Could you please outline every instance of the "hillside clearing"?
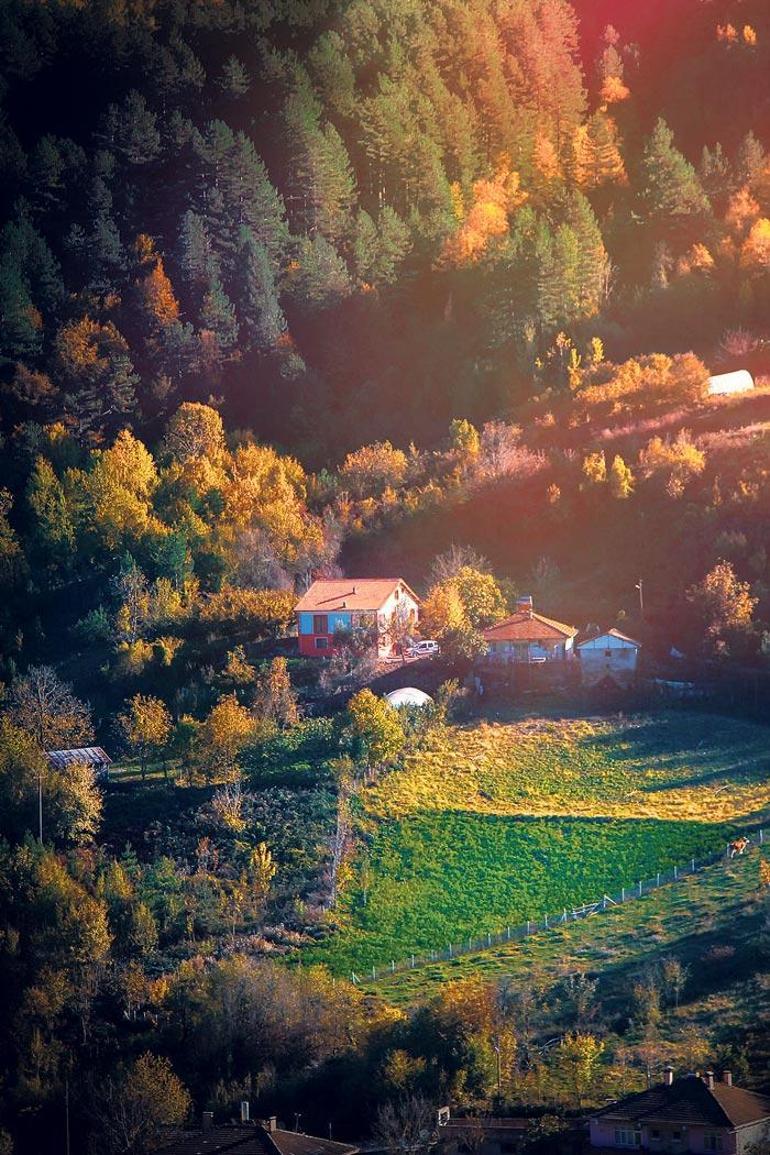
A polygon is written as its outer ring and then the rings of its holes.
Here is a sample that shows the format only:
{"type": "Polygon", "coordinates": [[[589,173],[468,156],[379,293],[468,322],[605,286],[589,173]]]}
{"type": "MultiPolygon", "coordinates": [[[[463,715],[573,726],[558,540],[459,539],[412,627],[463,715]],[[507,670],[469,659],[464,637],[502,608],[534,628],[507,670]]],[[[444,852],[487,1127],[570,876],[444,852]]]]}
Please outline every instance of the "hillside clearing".
{"type": "Polygon", "coordinates": [[[339,974],[356,973],[473,938],[593,900],[669,868],[718,851],[729,837],[751,824],[770,804],[766,730],[750,723],[683,712],[621,719],[585,718],[491,719],[442,731],[421,751],[360,796],[358,850],[338,908],[340,929],[308,954],[339,974]]]}
{"type": "Polygon", "coordinates": [[[757,894],[758,858],[755,853],[746,858],[714,866],[625,906],[613,907],[584,921],[567,924],[529,938],[525,943],[498,946],[489,950],[391,975],[385,973],[375,982],[362,980],[362,989],[400,1007],[429,999],[444,983],[475,975],[495,979],[522,976],[548,984],[576,970],[624,973],[628,965],[637,970],[666,954],[674,954],[686,964],[697,964],[701,972],[713,953],[713,944],[756,938],[755,913],[750,905],[757,894]]]}

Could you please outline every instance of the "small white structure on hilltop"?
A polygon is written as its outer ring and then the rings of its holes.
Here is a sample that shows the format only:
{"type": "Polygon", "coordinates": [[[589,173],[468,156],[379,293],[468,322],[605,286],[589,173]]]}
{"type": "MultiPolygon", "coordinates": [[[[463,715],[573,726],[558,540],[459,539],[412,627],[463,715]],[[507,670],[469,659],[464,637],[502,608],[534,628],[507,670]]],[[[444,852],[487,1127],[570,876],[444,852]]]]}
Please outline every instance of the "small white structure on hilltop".
{"type": "Polygon", "coordinates": [[[405,687],[393,691],[385,695],[385,700],[394,708],[398,709],[408,707],[417,707],[422,708],[432,703],[433,699],[426,693],[417,688],[411,687],[405,687]]]}
{"type": "Polygon", "coordinates": [[[749,370],[739,370],[733,372],[710,376],[708,380],[708,392],[710,396],[720,396],[746,392],[754,389],[754,380],[749,370]]]}

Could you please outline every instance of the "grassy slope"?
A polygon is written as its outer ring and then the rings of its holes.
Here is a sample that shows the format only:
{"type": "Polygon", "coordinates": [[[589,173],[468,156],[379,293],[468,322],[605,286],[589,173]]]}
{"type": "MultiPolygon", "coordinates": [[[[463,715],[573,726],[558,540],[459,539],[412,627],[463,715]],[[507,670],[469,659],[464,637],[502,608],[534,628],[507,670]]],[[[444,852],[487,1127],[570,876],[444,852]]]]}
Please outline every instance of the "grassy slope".
{"type": "Polygon", "coordinates": [[[360,856],[341,903],[342,930],[312,953],[340,974],[403,959],[413,951],[434,949],[586,901],[720,847],[729,831],[770,805],[765,729],[734,720],[681,713],[621,722],[593,719],[494,720],[450,730],[364,795],[361,820],[371,880],[364,900],[360,856]]]}
{"type": "Polygon", "coordinates": [[[728,951],[721,963],[713,948],[728,943],[747,946],[758,962],[756,951],[757,912],[751,900],[757,895],[758,856],[755,851],[748,858],[714,866],[636,901],[532,937],[524,943],[506,945],[453,960],[382,977],[375,983],[365,984],[364,989],[400,1006],[428,999],[446,981],[477,975],[496,979],[508,976],[541,979],[546,985],[575,970],[599,971],[622,992],[630,968],[637,972],[666,953],[697,969],[703,1000],[713,1000],[724,983],[739,982],[747,976],[728,972],[736,966],[728,951]]]}

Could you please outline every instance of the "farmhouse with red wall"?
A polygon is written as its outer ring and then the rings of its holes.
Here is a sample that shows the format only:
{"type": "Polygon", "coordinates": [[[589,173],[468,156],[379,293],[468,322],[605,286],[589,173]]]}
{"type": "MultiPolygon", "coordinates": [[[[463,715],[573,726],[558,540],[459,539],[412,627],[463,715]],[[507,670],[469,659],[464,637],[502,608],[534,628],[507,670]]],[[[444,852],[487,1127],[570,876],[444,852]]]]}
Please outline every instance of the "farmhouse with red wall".
{"type": "Polygon", "coordinates": [[[404,635],[416,629],[419,618],[419,598],[401,578],[366,579],[362,578],[316,580],[295,607],[300,651],[303,656],[329,657],[338,635],[358,630],[370,631],[379,656],[386,657],[394,653],[404,635]]]}

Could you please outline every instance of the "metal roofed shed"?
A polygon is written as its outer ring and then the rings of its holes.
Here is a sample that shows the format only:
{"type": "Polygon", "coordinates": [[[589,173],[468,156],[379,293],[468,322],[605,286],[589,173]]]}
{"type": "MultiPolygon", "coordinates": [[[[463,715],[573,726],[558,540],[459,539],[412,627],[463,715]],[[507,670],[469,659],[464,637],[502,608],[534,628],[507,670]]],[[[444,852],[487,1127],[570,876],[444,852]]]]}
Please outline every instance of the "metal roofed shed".
{"type": "Polygon", "coordinates": [[[93,769],[97,777],[107,777],[112,760],[102,747],[95,746],[51,751],[46,751],[46,756],[55,770],[63,771],[73,764],[87,765],[93,769]]]}
{"type": "Polygon", "coordinates": [[[409,707],[415,707],[422,708],[427,706],[432,703],[433,699],[426,693],[415,687],[405,687],[390,692],[384,696],[389,705],[397,709],[409,707]]]}
{"type": "Polygon", "coordinates": [[[718,396],[736,394],[751,391],[754,387],[754,380],[749,370],[738,370],[732,372],[710,376],[708,380],[708,396],[718,396]]]}

